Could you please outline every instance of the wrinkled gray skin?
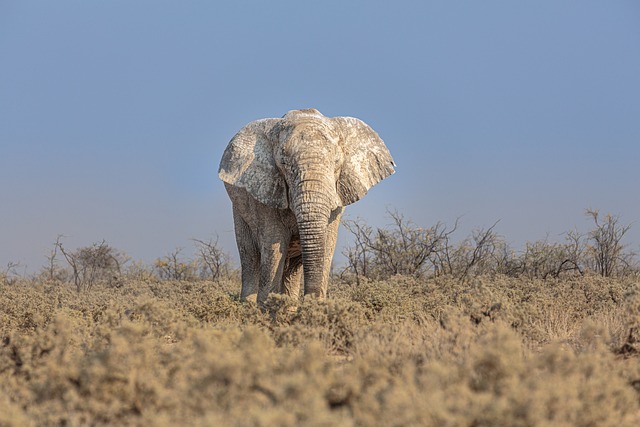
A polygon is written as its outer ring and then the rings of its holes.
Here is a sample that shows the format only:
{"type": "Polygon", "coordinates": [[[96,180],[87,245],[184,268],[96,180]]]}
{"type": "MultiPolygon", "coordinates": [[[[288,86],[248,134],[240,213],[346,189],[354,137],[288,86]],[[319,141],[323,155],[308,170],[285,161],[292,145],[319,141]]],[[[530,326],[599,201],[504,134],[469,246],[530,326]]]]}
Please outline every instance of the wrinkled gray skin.
{"type": "Polygon", "coordinates": [[[376,183],[394,173],[394,164],[391,155],[377,133],[360,120],[349,117],[327,118],[315,109],[289,111],[282,119],[270,118],[251,122],[237,133],[226,148],[220,164],[219,174],[232,201],[236,238],[240,256],[242,276],[242,298],[263,304],[270,292],[299,296],[301,277],[304,273],[304,294],[322,299],[326,297],[329,270],[335,248],[340,218],[344,207],[360,199],[376,183]]]}

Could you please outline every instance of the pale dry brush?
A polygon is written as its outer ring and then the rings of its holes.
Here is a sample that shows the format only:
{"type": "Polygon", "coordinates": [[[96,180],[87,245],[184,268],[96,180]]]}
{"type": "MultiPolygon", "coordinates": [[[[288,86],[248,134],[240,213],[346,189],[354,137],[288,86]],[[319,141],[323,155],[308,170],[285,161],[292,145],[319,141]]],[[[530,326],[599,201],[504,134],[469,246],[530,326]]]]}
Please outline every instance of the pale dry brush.
{"type": "Polygon", "coordinates": [[[631,329],[637,326],[639,313],[633,282],[596,276],[541,280],[490,275],[463,282],[451,277],[428,279],[400,275],[384,281],[364,281],[358,284],[333,283],[329,301],[299,301],[276,295],[269,299],[270,313],[238,300],[238,281],[125,281],[122,287],[95,286],[91,292],[76,293],[73,287],[44,283],[1,285],[0,397],[0,425],[168,425],[176,423],[242,425],[594,425],[631,426],[640,423],[640,372],[635,351],[621,353],[631,329]]]}

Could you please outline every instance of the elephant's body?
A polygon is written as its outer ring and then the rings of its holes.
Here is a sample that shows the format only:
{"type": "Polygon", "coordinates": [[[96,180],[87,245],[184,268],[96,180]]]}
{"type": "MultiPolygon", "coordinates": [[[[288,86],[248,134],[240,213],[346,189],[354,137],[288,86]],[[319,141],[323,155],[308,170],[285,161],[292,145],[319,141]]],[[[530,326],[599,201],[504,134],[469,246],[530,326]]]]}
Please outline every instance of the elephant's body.
{"type": "Polygon", "coordinates": [[[285,293],[294,296],[299,295],[300,281],[304,270],[305,295],[310,294],[320,298],[325,298],[331,261],[334,253],[340,219],[344,206],[361,198],[371,186],[394,172],[392,159],[383,142],[371,128],[359,120],[345,117],[327,118],[314,109],[290,111],[281,119],[263,119],[248,124],[231,140],[222,158],[219,174],[232,202],[236,238],[240,255],[242,274],[242,298],[250,300],[256,298],[261,305],[271,292],[285,293]]]}

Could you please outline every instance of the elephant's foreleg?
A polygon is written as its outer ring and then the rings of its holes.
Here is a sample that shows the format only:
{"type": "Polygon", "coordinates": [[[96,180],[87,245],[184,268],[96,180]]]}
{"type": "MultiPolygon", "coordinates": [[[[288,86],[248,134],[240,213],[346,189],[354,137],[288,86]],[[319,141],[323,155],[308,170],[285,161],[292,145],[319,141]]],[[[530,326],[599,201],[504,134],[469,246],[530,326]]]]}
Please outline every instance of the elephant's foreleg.
{"type": "Polygon", "coordinates": [[[299,253],[298,255],[289,257],[285,266],[285,270],[283,276],[282,293],[291,296],[295,298],[299,298],[300,292],[301,281],[303,274],[302,256],[299,253]]]}
{"type": "Polygon", "coordinates": [[[288,242],[277,241],[279,242],[273,242],[264,246],[261,251],[260,274],[260,282],[257,299],[259,305],[263,305],[270,293],[275,292],[279,292],[282,284],[283,277],[283,273],[288,242]]]}
{"type": "Polygon", "coordinates": [[[340,223],[340,219],[343,211],[343,207],[339,207],[331,213],[327,229],[327,234],[325,248],[325,257],[323,285],[323,295],[326,296],[328,282],[332,261],[337,241],[337,237],[340,223]]]}
{"type": "Polygon", "coordinates": [[[236,239],[240,257],[242,282],[241,299],[256,302],[258,293],[260,273],[260,254],[259,249],[255,242],[256,241],[248,225],[234,208],[233,214],[236,239]]]}

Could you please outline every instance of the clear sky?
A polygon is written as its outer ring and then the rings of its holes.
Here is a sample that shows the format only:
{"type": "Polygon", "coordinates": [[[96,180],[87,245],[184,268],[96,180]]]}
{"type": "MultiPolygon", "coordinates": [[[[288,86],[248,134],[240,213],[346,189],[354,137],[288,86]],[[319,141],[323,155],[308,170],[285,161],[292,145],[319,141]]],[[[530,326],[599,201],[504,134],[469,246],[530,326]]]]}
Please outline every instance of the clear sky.
{"type": "Polygon", "coordinates": [[[571,228],[588,229],[585,207],[621,215],[623,223],[636,222],[627,241],[636,250],[640,243],[640,3],[636,1],[331,1],[66,1],[0,1],[0,269],[13,260],[34,271],[43,265],[57,235],[62,234],[69,249],[104,240],[136,259],[149,262],[179,247],[191,248],[191,239],[220,235],[220,242],[236,256],[230,204],[216,172],[227,141],[247,122],[264,117],[279,117],[291,109],[315,107],[328,116],[356,116],[371,125],[384,139],[398,165],[396,174],[372,189],[367,197],[346,209],[349,218],[362,217],[373,225],[386,225],[385,210],[392,207],[423,227],[462,216],[463,230],[489,226],[500,219],[496,230],[515,246],[550,235],[554,240],[571,228]]]}

